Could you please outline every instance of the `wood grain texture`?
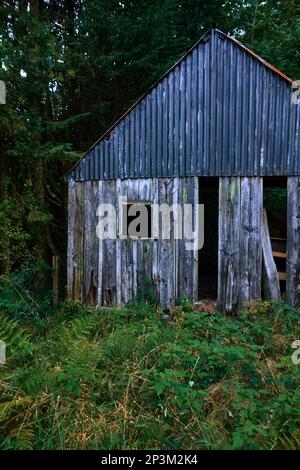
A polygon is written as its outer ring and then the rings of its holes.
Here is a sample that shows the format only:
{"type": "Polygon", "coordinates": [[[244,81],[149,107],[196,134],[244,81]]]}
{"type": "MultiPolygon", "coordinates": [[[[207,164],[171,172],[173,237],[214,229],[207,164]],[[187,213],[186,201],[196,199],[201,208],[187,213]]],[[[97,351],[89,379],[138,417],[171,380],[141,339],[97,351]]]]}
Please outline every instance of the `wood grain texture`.
{"type": "MultiPolygon", "coordinates": [[[[137,240],[123,239],[118,236],[116,240],[98,240],[95,234],[95,229],[98,219],[96,215],[97,205],[101,202],[112,203],[116,209],[118,231],[120,227],[119,197],[126,197],[129,202],[164,203],[176,205],[192,204],[195,209],[199,199],[199,182],[201,187],[201,179],[193,178],[174,178],[122,179],[91,182],[69,183],[68,274],[68,297],[94,305],[121,305],[135,298],[138,293],[150,289],[153,296],[159,296],[162,307],[169,307],[175,304],[182,293],[192,300],[197,300],[198,284],[198,250],[186,250],[186,236],[181,240],[174,239],[174,213],[171,212],[171,229],[170,238],[137,240]]],[[[218,308],[223,311],[232,311],[242,306],[244,302],[261,297],[262,229],[262,178],[224,177],[220,180],[219,199],[219,231],[218,308]]],[[[290,179],[289,212],[292,222],[289,237],[289,275],[290,297],[293,304],[297,304],[299,271],[298,250],[299,240],[298,213],[299,199],[294,197],[299,183],[295,178],[290,179]]],[[[193,216],[193,231],[196,223],[194,209],[193,216]]],[[[161,219],[160,226],[165,222],[161,219]]]]}
{"type": "MultiPolygon", "coordinates": [[[[127,198],[127,202],[166,203],[175,205],[179,203],[188,203],[193,204],[198,202],[198,178],[151,178],[146,179],[138,179],[91,181],[77,183],[69,182],[68,247],[68,298],[98,306],[122,305],[135,298],[138,293],[149,295],[160,299],[161,305],[166,308],[175,304],[179,296],[184,293],[195,301],[197,293],[197,251],[185,251],[185,240],[174,239],[174,215],[171,211],[171,228],[170,239],[160,239],[155,238],[136,240],[124,239],[118,235],[116,240],[99,240],[96,234],[96,226],[98,222],[97,209],[99,203],[112,203],[116,209],[117,219],[117,233],[120,232],[121,217],[119,203],[119,197],[127,198]]],[[[121,149],[117,149],[119,158],[121,149]]],[[[161,218],[160,225],[165,222],[161,218]]]]}
{"type": "MultiPolygon", "coordinates": [[[[106,306],[111,306],[116,304],[116,239],[104,239],[102,242],[102,304],[106,306]]],[[[112,204],[113,208],[117,206],[116,180],[108,180],[103,184],[102,195],[102,202],[112,204]]]]}
{"type": "Polygon", "coordinates": [[[234,177],[220,178],[219,193],[219,251],[218,274],[218,307],[219,311],[231,312],[243,307],[247,301],[261,299],[262,251],[261,233],[262,227],[262,209],[263,193],[262,178],[234,177]]]}
{"type": "Polygon", "coordinates": [[[276,265],[273,257],[270,237],[266,210],[263,211],[262,236],[263,260],[263,292],[265,300],[270,300],[279,301],[281,297],[279,279],[276,265]]]}
{"type": "MultiPolygon", "coordinates": [[[[185,295],[192,300],[197,300],[198,290],[198,250],[186,250],[186,243],[189,237],[187,233],[184,235],[183,239],[178,241],[178,296],[185,295]]],[[[184,204],[192,204],[194,205],[192,229],[195,230],[195,204],[199,204],[198,182],[197,178],[179,178],[179,194],[178,198],[179,204],[183,207],[184,204]]]]}
{"type": "Polygon", "coordinates": [[[288,197],[287,206],[287,259],[286,276],[287,302],[295,308],[300,308],[300,177],[288,177],[287,192],[288,197]]]}
{"type": "MultiPolygon", "coordinates": [[[[171,213],[170,219],[172,224],[170,234],[170,239],[159,239],[159,269],[160,291],[160,303],[165,307],[169,307],[173,305],[175,300],[175,241],[173,238],[174,230],[172,222],[173,214],[171,213]]],[[[159,204],[173,203],[173,191],[174,179],[160,178],[158,183],[159,199],[159,204]]],[[[165,222],[161,216],[160,218],[161,230],[165,222]]]]}
{"type": "Polygon", "coordinates": [[[263,190],[262,178],[250,177],[241,177],[240,181],[241,185],[241,198],[240,229],[240,238],[239,245],[240,253],[239,257],[240,261],[239,267],[240,275],[239,305],[241,308],[243,304],[251,300],[261,299],[262,250],[261,233],[262,228],[263,190]]]}
{"type": "Polygon", "coordinates": [[[83,245],[84,261],[83,298],[86,303],[90,305],[97,305],[98,279],[98,268],[99,246],[99,241],[96,234],[97,217],[96,214],[98,204],[99,192],[99,183],[97,182],[87,181],[84,185],[84,198],[83,245]]]}
{"type": "Polygon", "coordinates": [[[218,270],[218,310],[228,312],[238,309],[239,304],[239,257],[240,225],[240,177],[225,177],[219,179],[219,247],[218,270]]]}
{"type": "Polygon", "coordinates": [[[75,211],[75,191],[76,183],[72,181],[68,183],[68,222],[67,245],[67,296],[69,300],[73,299],[73,257],[74,235],[75,211]]]}
{"type": "Polygon", "coordinates": [[[84,183],[79,182],[75,183],[70,181],[69,186],[68,222],[68,265],[67,269],[68,285],[68,298],[76,301],[83,302],[83,286],[84,282],[83,277],[83,253],[84,255],[83,246],[83,241],[84,233],[83,229],[84,213],[84,202],[83,198],[84,194],[84,183]]]}

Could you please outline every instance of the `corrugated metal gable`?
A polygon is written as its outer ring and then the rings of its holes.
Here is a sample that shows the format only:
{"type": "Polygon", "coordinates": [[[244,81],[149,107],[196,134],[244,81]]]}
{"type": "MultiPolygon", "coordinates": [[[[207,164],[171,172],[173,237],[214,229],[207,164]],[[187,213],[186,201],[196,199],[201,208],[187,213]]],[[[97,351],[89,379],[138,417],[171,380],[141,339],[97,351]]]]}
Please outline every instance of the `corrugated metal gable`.
{"type": "Polygon", "coordinates": [[[300,175],[300,144],[299,127],[300,117],[299,106],[291,103],[291,81],[256,55],[218,29],[213,29],[140,100],[111,129],[78,163],[66,176],[66,180],[94,180],[101,179],[194,176],[231,176],[300,175]]]}

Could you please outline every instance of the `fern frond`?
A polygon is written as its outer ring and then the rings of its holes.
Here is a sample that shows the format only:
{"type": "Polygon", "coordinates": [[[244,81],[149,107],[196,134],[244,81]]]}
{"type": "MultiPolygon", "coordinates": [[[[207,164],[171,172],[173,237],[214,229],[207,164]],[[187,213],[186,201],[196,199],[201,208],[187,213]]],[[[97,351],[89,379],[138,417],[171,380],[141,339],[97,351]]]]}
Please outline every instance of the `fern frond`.
{"type": "Polygon", "coordinates": [[[2,314],[0,317],[0,339],[5,343],[8,356],[18,355],[22,355],[27,352],[31,349],[31,345],[30,336],[25,329],[20,327],[17,322],[14,321],[6,316],[2,314]]]}

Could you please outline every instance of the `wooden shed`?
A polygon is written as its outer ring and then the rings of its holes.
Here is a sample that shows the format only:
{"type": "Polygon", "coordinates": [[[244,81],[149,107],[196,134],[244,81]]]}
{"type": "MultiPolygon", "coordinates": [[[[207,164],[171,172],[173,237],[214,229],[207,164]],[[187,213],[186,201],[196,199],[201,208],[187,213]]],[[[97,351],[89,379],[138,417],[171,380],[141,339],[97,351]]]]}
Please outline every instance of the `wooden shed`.
{"type": "Polygon", "coordinates": [[[120,305],[134,298],[148,286],[164,308],[175,304],[182,294],[195,301],[206,295],[204,285],[214,285],[220,311],[236,310],[249,300],[263,298],[279,298],[281,289],[292,306],[300,307],[300,106],[292,101],[292,81],[239,42],[217,28],[212,28],[199,40],[197,44],[115,123],[70,171],[65,178],[69,186],[68,247],[68,296],[72,299],[96,305],[120,305]],[[98,239],[96,232],[99,215],[96,210],[101,202],[115,205],[118,229],[121,223],[119,197],[127,198],[127,204],[139,202],[147,204],[190,204],[195,208],[197,203],[214,204],[209,220],[205,217],[205,238],[203,250],[186,250],[185,239],[160,239],[151,236],[135,239],[118,236],[114,239],[98,239]],[[269,234],[267,216],[264,210],[264,191],[274,185],[286,189],[287,199],[284,233],[269,234]],[[206,244],[210,245],[210,251],[206,252],[206,244]],[[206,272],[211,274],[205,279],[206,272]]]}

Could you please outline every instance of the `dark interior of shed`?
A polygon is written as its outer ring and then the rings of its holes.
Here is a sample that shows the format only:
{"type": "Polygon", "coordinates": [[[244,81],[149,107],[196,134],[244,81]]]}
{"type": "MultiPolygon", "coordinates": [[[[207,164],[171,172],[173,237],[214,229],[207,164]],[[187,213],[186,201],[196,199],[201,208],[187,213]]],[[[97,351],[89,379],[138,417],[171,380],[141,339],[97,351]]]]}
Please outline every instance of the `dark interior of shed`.
{"type": "Polygon", "coordinates": [[[263,203],[267,213],[268,223],[272,249],[274,260],[278,270],[282,297],[285,298],[286,284],[286,252],[287,230],[287,177],[266,177],[263,179],[264,189],[264,195],[263,203]]]}
{"type": "Polygon", "coordinates": [[[198,258],[198,296],[200,300],[207,299],[217,299],[218,267],[218,216],[219,194],[219,179],[212,177],[201,177],[199,180],[199,203],[204,205],[204,247],[199,251],[198,258]]]}

